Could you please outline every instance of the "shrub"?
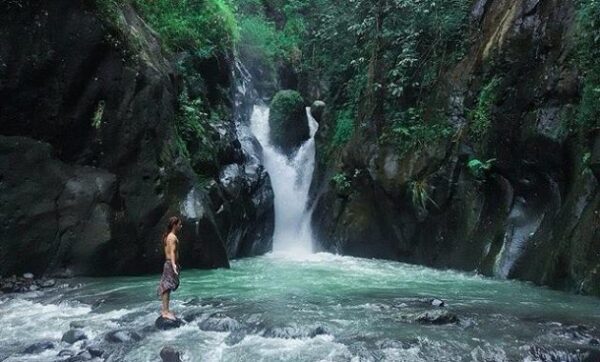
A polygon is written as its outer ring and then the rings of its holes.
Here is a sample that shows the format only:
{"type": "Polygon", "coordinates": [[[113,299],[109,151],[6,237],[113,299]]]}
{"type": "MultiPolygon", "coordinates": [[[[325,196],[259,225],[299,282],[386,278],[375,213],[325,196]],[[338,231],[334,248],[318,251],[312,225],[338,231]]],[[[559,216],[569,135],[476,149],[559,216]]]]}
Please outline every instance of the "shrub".
{"type": "Polygon", "coordinates": [[[496,104],[498,95],[498,90],[501,80],[500,78],[494,77],[483,87],[479,95],[477,104],[474,110],[470,112],[471,125],[470,126],[471,135],[477,140],[483,139],[486,135],[491,123],[492,111],[492,107],[496,104]]]}
{"type": "Polygon", "coordinates": [[[427,204],[430,202],[437,206],[435,202],[429,196],[431,187],[426,179],[422,179],[420,180],[416,180],[409,182],[408,187],[413,205],[417,208],[422,211],[427,211],[427,204]]]}
{"type": "Polygon", "coordinates": [[[344,196],[346,196],[350,194],[352,188],[352,184],[350,179],[348,177],[344,172],[340,172],[342,173],[338,173],[332,177],[332,181],[338,194],[344,196]]]}
{"type": "Polygon", "coordinates": [[[477,178],[482,178],[484,177],[486,172],[488,172],[491,168],[495,159],[490,159],[486,161],[481,161],[477,159],[471,159],[467,164],[467,166],[472,175],[477,178]]]}
{"type": "Polygon", "coordinates": [[[406,153],[430,144],[438,140],[452,135],[453,131],[452,127],[443,117],[439,115],[428,122],[424,121],[422,114],[422,108],[410,108],[405,111],[396,114],[391,126],[385,130],[380,139],[381,142],[394,144],[399,155],[402,155],[406,153]]]}

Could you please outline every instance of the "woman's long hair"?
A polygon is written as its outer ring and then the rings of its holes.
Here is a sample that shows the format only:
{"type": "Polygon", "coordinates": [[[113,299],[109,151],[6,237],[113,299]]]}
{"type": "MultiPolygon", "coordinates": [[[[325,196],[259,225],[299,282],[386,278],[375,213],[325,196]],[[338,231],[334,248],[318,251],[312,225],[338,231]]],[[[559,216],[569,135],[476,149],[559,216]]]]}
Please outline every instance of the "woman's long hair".
{"type": "Polygon", "coordinates": [[[180,225],[181,221],[179,217],[173,216],[168,219],[166,230],[163,234],[162,239],[163,245],[165,244],[167,236],[172,232],[175,226],[180,225]]]}

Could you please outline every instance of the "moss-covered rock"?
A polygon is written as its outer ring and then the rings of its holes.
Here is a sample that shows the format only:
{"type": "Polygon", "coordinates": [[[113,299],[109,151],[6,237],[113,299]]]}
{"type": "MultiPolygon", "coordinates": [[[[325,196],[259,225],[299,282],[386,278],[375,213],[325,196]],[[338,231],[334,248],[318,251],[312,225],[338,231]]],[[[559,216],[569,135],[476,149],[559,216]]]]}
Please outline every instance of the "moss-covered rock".
{"type": "Polygon", "coordinates": [[[290,154],[310,137],[308,123],[305,111],[305,104],[303,98],[297,91],[291,90],[284,90],[277,93],[272,100],[269,121],[271,142],[283,152],[287,154],[290,154]]]}

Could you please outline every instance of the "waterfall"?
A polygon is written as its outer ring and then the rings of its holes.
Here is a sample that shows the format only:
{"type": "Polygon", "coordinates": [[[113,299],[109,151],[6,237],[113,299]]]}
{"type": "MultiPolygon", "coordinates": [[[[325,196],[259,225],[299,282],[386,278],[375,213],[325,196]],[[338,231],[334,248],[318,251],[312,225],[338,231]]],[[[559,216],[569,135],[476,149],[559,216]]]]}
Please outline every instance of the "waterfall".
{"type": "Polygon", "coordinates": [[[306,109],[307,119],[310,131],[310,138],[291,156],[287,156],[279,152],[271,143],[269,135],[269,108],[263,105],[255,105],[251,117],[251,130],[263,149],[263,163],[270,176],[275,198],[275,227],[273,239],[273,252],[297,255],[313,253],[313,240],[311,224],[311,211],[307,209],[310,184],[312,179],[315,163],[315,145],[314,136],[318,128],[318,124],[310,113],[310,108],[306,109]]]}

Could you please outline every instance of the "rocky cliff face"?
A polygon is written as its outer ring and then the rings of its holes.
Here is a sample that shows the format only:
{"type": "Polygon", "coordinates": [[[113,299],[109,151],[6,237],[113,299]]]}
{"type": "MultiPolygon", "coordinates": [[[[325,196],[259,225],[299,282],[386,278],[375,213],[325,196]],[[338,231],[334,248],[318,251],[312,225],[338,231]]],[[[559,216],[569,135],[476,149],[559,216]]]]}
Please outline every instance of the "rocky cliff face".
{"type": "Polygon", "coordinates": [[[481,0],[474,2],[472,17],[474,39],[466,57],[443,75],[437,92],[447,100],[446,116],[456,131],[452,137],[403,153],[366,135],[356,136],[327,167],[320,169],[315,185],[316,205],[313,220],[322,249],[352,255],[393,259],[439,267],[472,270],[505,278],[517,278],[576,292],[600,295],[600,196],[597,164],[600,133],[593,131],[584,136],[571,132],[568,125],[581,98],[581,73],[569,58],[574,49],[574,1],[503,1],[481,0]],[[481,117],[468,116],[494,92],[494,99],[481,117]],[[478,130],[474,120],[486,121],[485,130],[474,137],[466,136],[467,130],[478,130]],[[342,183],[330,181],[340,171],[346,175],[342,183]]]}
{"type": "MultiPolygon", "coordinates": [[[[182,242],[183,265],[190,267],[227,267],[229,258],[261,252],[268,248],[273,224],[272,192],[268,176],[260,166],[248,164],[249,155],[242,149],[233,120],[223,119],[210,125],[217,162],[213,170],[207,170],[208,181],[197,176],[204,166],[193,163],[193,153],[188,160],[179,153],[175,126],[181,92],[189,83],[173,64],[172,57],[161,50],[160,40],[131,7],[124,7],[110,20],[92,2],[62,0],[49,2],[26,1],[4,2],[0,6],[0,94],[2,105],[0,111],[0,216],[2,231],[0,238],[0,275],[30,271],[38,274],[69,270],[77,274],[118,274],[157,271],[161,264],[160,235],[167,216],[181,214],[185,221],[182,242]]],[[[208,86],[216,81],[220,87],[229,87],[232,73],[229,65],[221,63],[215,75],[214,62],[198,65],[197,79],[205,76],[208,86]]]]}

